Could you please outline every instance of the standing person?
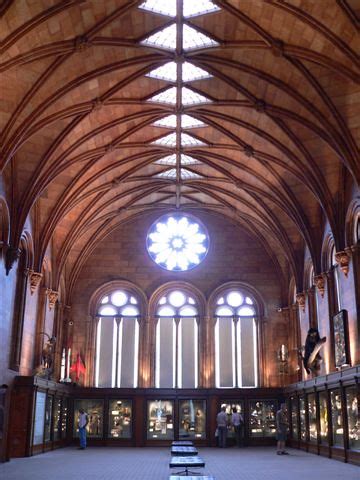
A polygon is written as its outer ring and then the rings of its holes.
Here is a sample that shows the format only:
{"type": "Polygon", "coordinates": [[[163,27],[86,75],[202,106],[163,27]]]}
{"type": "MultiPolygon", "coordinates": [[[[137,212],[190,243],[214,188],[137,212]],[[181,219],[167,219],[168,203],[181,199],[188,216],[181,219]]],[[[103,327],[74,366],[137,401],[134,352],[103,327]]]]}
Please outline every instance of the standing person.
{"type": "Polygon", "coordinates": [[[86,427],[88,423],[88,416],[86,412],[82,409],[79,409],[79,414],[78,425],[79,429],[80,445],[79,449],[85,449],[86,447],[86,427]]]}
{"type": "Polygon", "coordinates": [[[233,407],[232,412],[231,423],[234,428],[236,446],[239,447],[242,445],[243,435],[243,424],[244,424],[242,415],[237,411],[236,407],[233,407]]]}
{"type": "Polygon", "coordinates": [[[276,414],[276,421],[277,443],[277,455],[288,455],[288,452],[285,451],[285,445],[287,434],[288,427],[288,423],[286,403],[282,403],[279,409],[276,414]]]}
{"type": "Polygon", "coordinates": [[[220,411],[217,415],[216,421],[217,421],[218,437],[219,447],[221,448],[225,448],[226,446],[227,432],[228,421],[228,417],[226,413],[226,408],[227,407],[223,406],[220,411]]]}

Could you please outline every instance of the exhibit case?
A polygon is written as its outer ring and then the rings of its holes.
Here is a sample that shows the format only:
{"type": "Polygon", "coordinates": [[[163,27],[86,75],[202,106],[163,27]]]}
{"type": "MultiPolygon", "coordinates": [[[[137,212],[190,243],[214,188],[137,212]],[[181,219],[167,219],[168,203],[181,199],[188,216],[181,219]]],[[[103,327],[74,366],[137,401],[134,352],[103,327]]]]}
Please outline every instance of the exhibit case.
{"type": "Polygon", "coordinates": [[[328,443],[329,421],[328,416],[328,396],[326,391],[319,392],[319,406],[320,428],[320,443],[323,445],[327,445],[328,443]]]}
{"type": "Polygon", "coordinates": [[[312,394],[308,394],[307,399],[308,412],[309,432],[309,441],[312,443],[317,443],[317,411],[316,394],[314,393],[310,393],[312,394]]]}
{"type": "Polygon", "coordinates": [[[345,390],[346,402],[346,406],[348,425],[348,444],[350,450],[355,450],[360,451],[360,423],[359,400],[360,395],[359,390],[359,386],[354,385],[356,386],[348,387],[345,390]]]}
{"type": "Polygon", "coordinates": [[[305,397],[300,395],[299,400],[299,411],[300,431],[300,437],[301,441],[305,442],[306,440],[306,418],[305,401],[305,397]]]}
{"type": "Polygon", "coordinates": [[[231,420],[232,416],[233,408],[244,417],[244,406],[243,401],[239,400],[228,400],[221,402],[220,408],[226,407],[226,412],[228,416],[228,425],[229,425],[227,434],[227,438],[230,439],[235,439],[235,432],[233,427],[231,427],[231,420]]]}
{"type": "Polygon", "coordinates": [[[147,400],[147,440],[174,440],[174,402],[170,400],[147,400]]]}
{"type": "Polygon", "coordinates": [[[252,400],[249,402],[250,424],[250,429],[249,427],[251,437],[274,437],[276,433],[276,422],[277,400],[252,400]]]}
{"type": "Polygon", "coordinates": [[[298,406],[297,397],[290,397],[290,402],[291,422],[291,437],[295,440],[299,439],[298,438],[299,429],[298,424],[298,406]]]}
{"type": "Polygon", "coordinates": [[[53,396],[49,395],[47,395],[45,406],[44,430],[44,441],[45,443],[49,443],[52,439],[52,416],[53,400],[53,396]]]}
{"type": "Polygon", "coordinates": [[[46,399],[46,393],[41,391],[37,391],[35,398],[35,410],[33,430],[33,438],[32,445],[34,446],[38,445],[42,445],[44,440],[45,413],[46,399]]]}
{"type": "Polygon", "coordinates": [[[53,417],[53,440],[58,442],[61,438],[61,430],[62,426],[61,421],[61,417],[62,401],[61,397],[59,397],[55,396],[54,400],[53,417]]]}
{"type": "Polygon", "coordinates": [[[194,439],[206,439],[206,400],[190,400],[179,400],[179,440],[194,439]]]}
{"type": "Polygon", "coordinates": [[[104,408],[104,404],[103,400],[91,399],[74,399],[74,422],[73,435],[78,438],[79,434],[78,425],[79,414],[79,410],[82,409],[87,413],[88,417],[88,423],[86,427],[87,433],[88,438],[102,438],[103,434],[103,419],[104,417],[103,412],[104,408]]]}
{"type": "Polygon", "coordinates": [[[61,439],[66,439],[67,435],[68,423],[68,400],[67,396],[62,398],[61,409],[61,439]]]}
{"type": "Polygon", "coordinates": [[[331,407],[332,425],[332,445],[334,446],[343,447],[344,443],[344,432],[342,410],[341,397],[341,393],[339,389],[330,391],[331,407]]]}
{"type": "Polygon", "coordinates": [[[109,438],[130,439],[132,436],[132,401],[124,399],[117,400],[109,399],[109,421],[108,436],[109,438]]]}

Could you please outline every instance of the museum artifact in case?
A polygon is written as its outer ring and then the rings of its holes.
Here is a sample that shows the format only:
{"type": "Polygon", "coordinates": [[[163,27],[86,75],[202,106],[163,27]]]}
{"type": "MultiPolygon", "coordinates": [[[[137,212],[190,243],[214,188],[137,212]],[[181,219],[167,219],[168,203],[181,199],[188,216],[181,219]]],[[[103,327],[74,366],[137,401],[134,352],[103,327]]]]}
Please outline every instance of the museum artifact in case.
{"type": "Polygon", "coordinates": [[[327,391],[323,391],[319,393],[319,405],[320,427],[320,443],[324,445],[328,444],[328,427],[329,429],[328,420],[328,414],[327,395],[327,391]]]}
{"type": "Polygon", "coordinates": [[[314,393],[310,393],[307,398],[308,402],[308,408],[309,430],[309,440],[312,444],[317,442],[317,413],[316,394],[314,393]]]}
{"type": "Polygon", "coordinates": [[[306,441],[306,419],[305,404],[305,400],[304,396],[300,396],[299,399],[299,408],[300,428],[300,437],[302,441],[306,441]]]}
{"type": "Polygon", "coordinates": [[[179,400],[179,440],[194,439],[206,439],[206,400],[179,400]]]}
{"type": "Polygon", "coordinates": [[[291,421],[291,435],[294,440],[298,440],[298,409],[297,398],[295,397],[291,397],[290,400],[291,421]]]}
{"type": "Polygon", "coordinates": [[[250,401],[250,435],[253,437],[271,437],[275,436],[276,432],[276,418],[277,404],[276,400],[264,400],[260,401],[250,401]]]}
{"type": "Polygon", "coordinates": [[[343,447],[344,443],[344,436],[343,421],[342,412],[341,395],[340,390],[331,390],[330,394],[331,402],[332,427],[332,442],[333,446],[343,447]]]}
{"type": "Polygon", "coordinates": [[[109,400],[109,421],[108,438],[117,438],[130,439],[132,436],[132,404],[131,400],[109,400]]]}
{"type": "Polygon", "coordinates": [[[174,424],[173,420],[174,402],[170,400],[147,400],[147,439],[153,440],[174,440],[174,424]]]}
{"type": "Polygon", "coordinates": [[[79,413],[79,409],[83,409],[87,413],[88,417],[88,423],[86,428],[87,432],[87,436],[90,438],[101,438],[103,435],[103,400],[91,399],[78,399],[74,401],[74,429],[73,434],[77,437],[79,436],[78,425],[79,413]]]}
{"type": "Polygon", "coordinates": [[[349,448],[352,450],[360,450],[360,423],[359,400],[359,386],[353,386],[345,389],[346,395],[346,405],[348,424],[349,448]]]}

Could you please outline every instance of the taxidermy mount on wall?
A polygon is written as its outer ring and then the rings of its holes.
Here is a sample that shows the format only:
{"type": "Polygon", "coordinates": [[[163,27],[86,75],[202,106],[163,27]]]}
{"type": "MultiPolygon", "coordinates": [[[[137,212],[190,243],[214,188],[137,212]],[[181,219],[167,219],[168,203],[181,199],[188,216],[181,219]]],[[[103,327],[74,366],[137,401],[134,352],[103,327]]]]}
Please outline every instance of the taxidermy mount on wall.
{"type": "Polygon", "coordinates": [[[318,330],[314,328],[309,328],[305,344],[305,349],[303,359],[304,368],[308,374],[312,373],[315,377],[319,374],[320,369],[320,365],[322,361],[322,358],[319,352],[322,347],[326,341],[326,337],[320,338],[318,330]]]}

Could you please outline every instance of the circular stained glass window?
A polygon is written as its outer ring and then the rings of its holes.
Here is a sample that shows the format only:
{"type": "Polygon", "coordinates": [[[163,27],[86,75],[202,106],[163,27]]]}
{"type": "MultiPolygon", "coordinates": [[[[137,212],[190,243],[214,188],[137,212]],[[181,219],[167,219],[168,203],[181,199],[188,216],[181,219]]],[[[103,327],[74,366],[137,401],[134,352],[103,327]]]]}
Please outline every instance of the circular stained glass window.
{"type": "Polygon", "coordinates": [[[147,240],[147,249],[151,257],[158,265],[167,270],[176,271],[187,271],[197,266],[205,257],[208,251],[209,245],[209,237],[205,226],[196,218],[187,214],[174,213],[165,215],[161,217],[153,223],[148,233],[147,240]]]}

